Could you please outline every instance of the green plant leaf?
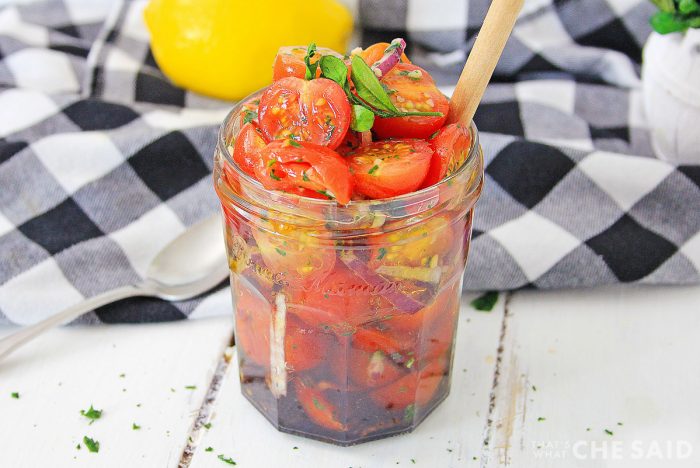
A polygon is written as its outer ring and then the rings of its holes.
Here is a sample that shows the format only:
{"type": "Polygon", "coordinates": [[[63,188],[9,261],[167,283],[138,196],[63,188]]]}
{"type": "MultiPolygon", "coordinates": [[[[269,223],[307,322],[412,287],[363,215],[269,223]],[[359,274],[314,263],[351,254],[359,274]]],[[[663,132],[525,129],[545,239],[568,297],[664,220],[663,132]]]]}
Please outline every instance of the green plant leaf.
{"type": "Polygon", "coordinates": [[[680,0],[679,2],[678,9],[681,13],[686,15],[698,12],[700,12],[700,4],[698,4],[697,0],[680,0]]]}
{"type": "Polygon", "coordinates": [[[661,11],[653,15],[650,21],[651,25],[656,32],[660,34],[666,34],[684,31],[689,27],[689,24],[681,17],[675,14],[661,11]]]}
{"type": "Polygon", "coordinates": [[[655,4],[660,11],[674,13],[676,10],[675,4],[673,0],[650,0],[655,4]]]}
{"type": "Polygon", "coordinates": [[[343,61],[336,57],[331,55],[326,55],[320,58],[319,64],[321,69],[321,76],[330,79],[334,81],[344,88],[347,81],[347,67],[343,61]]]}
{"type": "Polygon", "coordinates": [[[352,105],[352,118],[350,126],[352,130],[359,132],[363,132],[368,131],[372,128],[374,121],[375,117],[373,112],[365,107],[361,105],[352,105]]]}
{"type": "Polygon", "coordinates": [[[308,80],[314,79],[316,75],[316,71],[318,67],[318,61],[312,64],[311,60],[316,53],[317,48],[315,43],[311,43],[307,48],[307,52],[304,58],[304,61],[306,66],[305,79],[308,80]]]}
{"type": "Polygon", "coordinates": [[[356,89],[357,95],[364,101],[377,110],[395,113],[399,112],[392,102],[376,76],[362,58],[358,55],[354,55],[351,62],[352,66],[351,76],[356,89]]]}

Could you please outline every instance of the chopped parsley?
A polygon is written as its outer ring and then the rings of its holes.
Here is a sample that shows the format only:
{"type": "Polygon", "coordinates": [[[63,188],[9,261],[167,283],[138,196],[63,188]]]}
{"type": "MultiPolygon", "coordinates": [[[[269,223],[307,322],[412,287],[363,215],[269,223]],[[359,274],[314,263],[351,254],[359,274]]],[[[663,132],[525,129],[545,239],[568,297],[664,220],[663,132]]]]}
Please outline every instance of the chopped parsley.
{"type": "Polygon", "coordinates": [[[93,439],[86,436],[83,437],[83,442],[87,448],[90,452],[95,453],[99,452],[100,445],[99,441],[93,440],[93,439]]]}
{"type": "Polygon", "coordinates": [[[137,423],[132,423],[132,430],[140,430],[141,428],[141,426],[136,424],[137,423]]]}
{"type": "Polygon", "coordinates": [[[379,169],[378,165],[375,164],[372,168],[369,169],[368,174],[372,174],[377,170],[379,169]]]}
{"type": "Polygon", "coordinates": [[[533,386],[531,387],[533,391],[537,391],[537,387],[535,385],[531,385],[533,386]]]}
{"type": "Polygon", "coordinates": [[[382,247],[378,249],[377,261],[378,260],[382,260],[384,256],[385,256],[387,252],[386,248],[382,247]]]}
{"type": "Polygon", "coordinates": [[[273,168],[270,172],[270,178],[274,179],[273,180],[279,181],[282,179],[276,175],[275,174],[274,170],[273,168]]]}
{"type": "Polygon", "coordinates": [[[195,390],[197,388],[196,385],[190,385],[183,387],[188,390],[195,390]]]}
{"type": "Polygon", "coordinates": [[[258,118],[258,116],[257,112],[247,109],[244,111],[243,122],[245,124],[247,124],[258,118]]]}
{"type": "Polygon", "coordinates": [[[212,427],[212,423],[208,422],[210,423],[207,423],[203,424],[203,427],[207,429],[207,430],[211,428],[212,427]]]}
{"type": "Polygon", "coordinates": [[[619,426],[623,426],[623,423],[621,422],[617,422],[618,427],[619,426]]]}
{"type": "Polygon", "coordinates": [[[415,406],[414,404],[410,404],[405,408],[404,413],[404,421],[407,422],[412,421],[415,415],[415,406]]]}
{"type": "Polygon", "coordinates": [[[296,450],[300,449],[299,448],[298,446],[295,446],[291,449],[296,450]]]}
{"type": "Polygon", "coordinates": [[[125,373],[122,373],[120,374],[119,375],[120,378],[125,378],[126,373],[125,375],[125,373]]]}
{"type": "Polygon", "coordinates": [[[545,421],[547,419],[544,417],[538,417],[537,420],[539,422],[545,421]]]}
{"type": "Polygon", "coordinates": [[[310,181],[309,177],[307,176],[306,171],[303,171],[302,174],[302,180],[307,182],[310,181]]]}
{"type": "Polygon", "coordinates": [[[490,312],[498,301],[499,293],[495,291],[490,291],[475,299],[470,303],[472,307],[479,311],[490,312]]]}
{"type": "Polygon", "coordinates": [[[322,411],[326,408],[325,407],[315,396],[312,400],[315,407],[320,410],[322,411]]]}
{"type": "Polygon", "coordinates": [[[11,394],[11,398],[18,399],[20,398],[20,394],[17,392],[12,392],[11,394]]]}
{"type": "Polygon", "coordinates": [[[287,255],[286,251],[283,250],[279,248],[275,248],[276,252],[280,255],[282,256],[286,256],[287,255]]]}
{"type": "Polygon", "coordinates": [[[219,454],[217,458],[222,461],[230,465],[237,465],[237,463],[230,457],[226,457],[222,454],[219,454]]]}
{"type": "Polygon", "coordinates": [[[406,362],[405,367],[410,369],[413,365],[415,361],[415,358],[412,357],[406,362]]]}
{"type": "Polygon", "coordinates": [[[302,145],[294,139],[291,138],[288,140],[290,145],[294,147],[298,148],[302,147],[302,145]]]}
{"type": "Polygon", "coordinates": [[[608,429],[604,429],[604,431],[607,435],[612,436],[613,434],[613,432],[608,429]]]}
{"type": "Polygon", "coordinates": [[[327,192],[328,191],[322,190],[317,190],[316,192],[327,197],[328,199],[332,200],[335,198],[327,192]]]}
{"type": "Polygon", "coordinates": [[[205,450],[205,452],[212,452],[214,449],[211,447],[207,447],[205,450]]]}
{"type": "Polygon", "coordinates": [[[91,405],[89,409],[87,411],[83,410],[80,410],[80,414],[87,418],[91,420],[89,424],[92,424],[95,420],[100,419],[102,414],[102,410],[100,410],[94,409],[92,405],[91,405]]]}

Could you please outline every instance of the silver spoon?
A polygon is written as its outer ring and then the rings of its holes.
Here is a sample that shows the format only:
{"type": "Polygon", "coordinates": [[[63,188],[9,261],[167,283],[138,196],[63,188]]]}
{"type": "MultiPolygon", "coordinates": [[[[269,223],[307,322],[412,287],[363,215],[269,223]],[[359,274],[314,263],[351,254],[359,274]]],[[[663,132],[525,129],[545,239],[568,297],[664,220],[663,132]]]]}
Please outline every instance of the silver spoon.
{"type": "Polygon", "coordinates": [[[209,290],[221,283],[230,274],[224,252],[220,217],[215,215],[192,226],[162,249],[150,263],[145,280],[137,284],[125,286],[108,291],[86,300],[31,326],[26,327],[15,333],[0,340],[0,360],[16,349],[48,330],[76,318],[98,307],[126,298],[138,296],[150,296],[172,301],[177,301],[192,298],[209,290]]]}

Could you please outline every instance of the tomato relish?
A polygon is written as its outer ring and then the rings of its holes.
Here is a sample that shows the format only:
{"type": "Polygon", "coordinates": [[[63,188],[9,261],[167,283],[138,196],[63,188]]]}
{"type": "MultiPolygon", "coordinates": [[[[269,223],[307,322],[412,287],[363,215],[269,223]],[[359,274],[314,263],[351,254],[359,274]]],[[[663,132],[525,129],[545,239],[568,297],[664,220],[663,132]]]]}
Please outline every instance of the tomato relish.
{"type": "Polygon", "coordinates": [[[381,199],[402,195],[437,183],[456,167],[455,160],[463,161],[471,146],[470,130],[458,124],[445,125],[450,104],[427,71],[411,63],[403,52],[403,40],[398,39],[389,43],[377,43],[346,58],[331,49],[300,46],[282,47],[274,61],[273,82],[255,102],[246,103],[241,112],[243,126],[233,149],[233,158],[243,170],[257,179],[265,188],[325,199],[333,199],[344,205],[355,199],[381,199]],[[310,159],[297,156],[308,152],[323,156],[310,159]],[[266,145],[276,146],[275,152],[266,150],[266,145]],[[295,153],[295,157],[285,156],[285,152],[295,153]]]}
{"type": "Polygon", "coordinates": [[[404,53],[405,41],[397,40],[376,44],[345,57],[331,50],[313,47],[282,47],[274,63],[274,84],[239,105],[223,125],[214,168],[215,186],[222,205],[234,303],[235,335],[242,394],[280,430],[346,446],[412,430],[448,395],[463,276],[469,245],[474,204],[479,195],[484,172],[474,128],[444,124],[449,104],[427,72],[409,62],[404,53]],[[316,199],[338,201],[323,204],[316,199]]]}

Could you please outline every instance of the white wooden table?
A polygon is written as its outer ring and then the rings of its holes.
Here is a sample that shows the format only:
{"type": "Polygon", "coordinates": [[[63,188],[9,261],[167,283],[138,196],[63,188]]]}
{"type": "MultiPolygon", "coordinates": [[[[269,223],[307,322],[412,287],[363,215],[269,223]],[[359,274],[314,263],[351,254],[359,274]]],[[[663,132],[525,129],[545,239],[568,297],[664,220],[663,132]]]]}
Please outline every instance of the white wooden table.
{"type": "MultiPolygon", "coordinates": [[[[68,328],[54,331],[0,363],[0,467],[185,467],[231,467],[219,458],[231,458],[241,467],[366,467],[411,466],[436,467],[700,467],[700,287],[623,287],[580,291],[502,293],[495,308],[489,313],[474,311],[468,304],[474,296],[465,294],[459,328],[452,389],[449,398],[413,433],[352,447],[342,448],[278,432],[240,396],[234,349],[229,348],[232,326],[230,317],[205,318],[179,323],[68,328]],[[92,424],[79,413],[93,405],[104,413],[92,424]],[[89,453],[83,441],[84,435],[100,442],[99,453],[89,453]]],[[[0,328],[0,335],[12,331],[0,328]]]]}

